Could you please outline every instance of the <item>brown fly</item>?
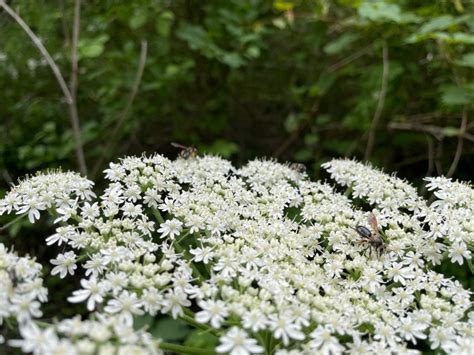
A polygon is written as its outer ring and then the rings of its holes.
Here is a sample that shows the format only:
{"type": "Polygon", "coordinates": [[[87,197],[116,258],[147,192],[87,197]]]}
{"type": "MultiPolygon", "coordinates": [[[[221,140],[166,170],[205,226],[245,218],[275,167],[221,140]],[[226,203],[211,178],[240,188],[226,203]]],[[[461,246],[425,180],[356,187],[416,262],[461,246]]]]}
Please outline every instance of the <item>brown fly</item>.
{"type": "Polygon", "coordinates": [[[386,248],[383,240],[379,233],[379,229],[376,217],[373,213],[370,213],[368,217],[368,222],[372,230],[362,225],[358,225],[356,228],[352,228],[361,236],[365,239],[358,241],[358,244],[367,244],[374,249],[376,253],[380,256],[385,252],[386,248]]]}
{"type": "Polygon", "coordinates": [[[196,148],[192,146],[185,146],[178,143],[172,142],[171,144],[173,147],[181,149],[179,156],[184,159],[192,159],[196,158],[198,152],[196,148]]]}

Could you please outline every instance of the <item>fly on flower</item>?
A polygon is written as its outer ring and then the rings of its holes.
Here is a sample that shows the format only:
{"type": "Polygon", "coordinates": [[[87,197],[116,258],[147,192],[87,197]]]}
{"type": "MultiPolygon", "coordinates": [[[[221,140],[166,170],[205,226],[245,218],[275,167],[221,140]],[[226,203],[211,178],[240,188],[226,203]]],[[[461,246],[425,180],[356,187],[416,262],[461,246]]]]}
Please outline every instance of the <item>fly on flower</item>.
{"type": "Polygon", "coordinates": [[[385,251],[386,248],[383,240],[379,233],[379,229],[376,217],[373,213],[370,213],[368,217],[368,222],[372,230],[372,231],[368,228],[362,225],[359,225],[355,228],[353,228],[359,235],[365,239],[358,241],[358,244],[367,244],[374,249],[378,256],[382,255],[385,251]]]}
{"type": "Polygon", "coordinates": [[[302,174],[307,172],[307,169],[305,165],[300,163],[293,162],[289,164],[289,167],[299,173],[302,174]]]}
{"type": "Polygon", "coordinates": [[[196,148],[192,146],[185,146],[178,143],[172,142],[171,143],[171,144],[173,147],[181,149],[181,151],[179,154],[180,157],[184,159],[192,159],[196,158],[198,152],[196,148]]]}
{"type": "Polygon", "coordinates": [[[13,288],[17,287],[19,280],[18,276],[17,275],[16,270],[14,268],[10,268],[6,270],[8,270],[8,274],[12,283],[13,288]]]}

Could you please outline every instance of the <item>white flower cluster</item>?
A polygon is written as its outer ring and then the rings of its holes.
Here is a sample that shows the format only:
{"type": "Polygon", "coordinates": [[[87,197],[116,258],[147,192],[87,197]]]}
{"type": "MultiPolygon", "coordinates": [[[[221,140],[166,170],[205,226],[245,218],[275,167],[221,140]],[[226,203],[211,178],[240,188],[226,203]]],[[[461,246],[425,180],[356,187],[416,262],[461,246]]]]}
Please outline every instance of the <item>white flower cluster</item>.
{"type": "Polygon", "coordinates": [[[471,256],[471,252],[474,248],[474,189],[468,184],[455,181],[442,177],[427,178],[428,184],[426,185],[429,190],[434,190],[434,194],[438,199],[431,206],[441,217],[441,223],[439,223],[439,231],[443,236],[445,240],[445,244],[449,245],[449,256],[453,262],[456,262],[462,265],[465,258],[470,264],[471,256]]]}
{"type": "Polygon", "coordinates": [[[20,328],[22,339],[18,340],[14,339],[9,341],[10,346],[19,347],[24,353],[45,354],[65,354],[69,355],[90,354],[115,354],[119,355],[142,354],[158,355],[163,353],[159,348],[159,342],[151,337],[147,332],[137,331],[116,317],[109,317],[102,314],[96,314],[97,320],[82,320],[78,317],[63,320],[57,324],[40,327],[32,322],[20,328]]]}
{"type": "Polygon", "coordinates": [[[211,156],[171,161],[159,155],[148,157],[128,157],[104,172],[110,183],[98,200],[92,200],[91,183],[77,175],[69,185],[57,182],[65,178],[60,174],[46,175],[32,183],[27,180],[0,202],[0,212],[30,213],[31,185],[35,190],[33,208],[47,206],[53,210],[58,226],[55,233],[46,239],[47,245],[60,246],[61,252],[54,260],[52,274],[63,278],[80,270],[85,275],[78,290],[69,297],[69,302],[84,302],[90,312],[101,310],[124,326],[131,327],[136,316],[167,314],[203,328],[221,339],[215,351],[229,354],[272,353],[282,354],[305,353],[409,353],[421,348],[441,349],[450,353],[469,354],[474,345],[474,312],[470,312],[470,294],[460,283],[432,270],[432,266],[441,263],[448,253],[451,260],[470,259],[470,253],[454,248],[462,241],[467,247],[472,241],[472,220],[466,217],[473,203],[451,195],[447,181],[430,185],[440,191],[445,202],[429,206],[408,183],[353,161],[337,160],[323,165],[338,183],[348,187],[353,199],[339,193],[329,184],[309,181],[305,174],[272,161],[254,161],[237,170],[227,161],[211,156]],[[354,229],[360,225],[370,228],[367,219],[370,211],[377,217],[385,253],[377,253],[354,229]],[[460,236],[455,237],[444,212],[448,209],[454,217],[458,208],[465,217],[460,236]],[[48,193],[48,185],[60,186],[53,195],[63,195],[64,205],[45,202],[57,200],[48,193]],[[76,191],[80,180],[84,195],[76,191]]]}
{"type": "MultiPolygon", "coordinates": [[[[21,324],[29,323],[30,319],[42,317],[42,313],[40,309],[41,303],[47,302],[47,290],[43,285],[43,281],[40,275],[42,267],[32,259],[28,257],[20,257],[13,252],[6,249],[5,245],[0,242],[0,325],[3,325],[4,321],[10,319],[14,319],[21,324]]],[[[5,341],[0,333],[0,344],[5,341]]]]}

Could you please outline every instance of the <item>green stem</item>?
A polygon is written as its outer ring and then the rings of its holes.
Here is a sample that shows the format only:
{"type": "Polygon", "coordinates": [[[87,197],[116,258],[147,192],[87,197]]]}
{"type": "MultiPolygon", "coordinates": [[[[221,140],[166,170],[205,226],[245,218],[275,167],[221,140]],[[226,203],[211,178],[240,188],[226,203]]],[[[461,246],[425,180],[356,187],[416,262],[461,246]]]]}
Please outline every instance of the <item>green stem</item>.
{"type": "Polygon", "coordinates": [[[470,259],[466,259],[467,261],[467,263],[469,267],[471,274],[474,274],[474,267],[472,263],[472,260],[470,259]]]}
{"type": "Polygon", "coordinates": [[[159,346],[163,350],[165,350],[175,352],[181,354],[215,354],[215,352],[210,350],[192,347],[180,345],[175,344],[166,342],[161,342],[159,346]]]}
{"type": "Polygon", "coordinates": [[[163,218],[158,210],[154,208],[153,210],[152,208],[152,212],[156,219],[160,224],[164,223],[164,219],[163,218]]]}
{"type": "MultiPolygon", "coordinates": [[[[192,317],[186,314],[179,318],[190,325],[196,328],[212,334],[216,336],[216,337],[220,337],[220,334],[215,329],[208,326],[204,324],[199,323],[192,317]]],[[[184,309],[185,313],[189,313],[186,309],[184,309]]]]}
{"type": "Polygon", "coordinates": [[[23,214],[22,214],[17,217],[8,223],[3,226],[0,227],[0,231],[6,229],[12,225],[13,224],[20,220],[26,216],[27,216],[27,213],[23,214]]]}

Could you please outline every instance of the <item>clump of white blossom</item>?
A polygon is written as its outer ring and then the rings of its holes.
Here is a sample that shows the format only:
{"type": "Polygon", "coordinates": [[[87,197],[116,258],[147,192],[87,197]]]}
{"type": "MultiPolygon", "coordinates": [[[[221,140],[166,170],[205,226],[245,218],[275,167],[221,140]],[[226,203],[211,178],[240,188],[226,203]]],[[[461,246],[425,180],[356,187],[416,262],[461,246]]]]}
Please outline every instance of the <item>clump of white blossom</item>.
{"type": "MultiPolygon", "coordinates": [[[[12,251],[7,249],[4,244],[0,243],[0,326],[4,326],[4,322],[11,320],[15,320],[21,325],[29,323],[32,319],[41,317],[43,315],[40,308],[42,303],[46,302],[48,297],[47,289],[43,285],[43,280],[41,277],[41,265],[29,257],[20,257],[12,251]]],[[[4,336],[0,333],[0,344],[5,341],[4,336]]]]}
{"type": "MultiPolygon", "coordinates": [[[[474,232],[474,192],[472,186],[442,178],[432,178],[427,185],[439,199],[430,205],[407,182],[355,161],[334,160],[323,165],[337,183],[347,189],[345,195],[329,184],[310,181],[305,173],[274,161],[256,160],[239,169],[222,159],[209,156],[171,161],[160,155],[125,158],[104,171],[109,184],[98,198],[92,191],[93,183],[77,174],[55,172],[36,176],[20,183],[0,201],[0,214],[15,213],[27,216],[32,223],[39,218],[39,211],[49,211],[57,227],[54,234],[45,238],[45,243],[59,252],[51,261],[51,274],[61,278],[78,274],[82,276],[80,287],[68,297],[70,303],[83,303],[95,320],[83,321],[76,318],[41,328],[32,320],[18,323],[22,340],[11,340],[12,345],[21,347],[24,352],[48,353],[34,343],[39,333],[57,346],[66,344],[80,353],[105,351],[103,345],[123,353],[146,348],[148,352],[172,349],[143,330],[131,331],[139,318],[146,315],[158,318],[163,314],[186,322],[219,339],[215,352],[233,354],[274,353],[278,354],[415,353],[418,346],[458,354],[469,354],[474,346],[474,314],[471,310],[470,292],[457,281],[433,270],[441,262],[470,263],[474,232]],[[371,212],[376,216],[385,246],[384,253],[377,253],[354,231],[359,224],[368,227],[367,219],[371,212]]],[[[6,311],[1,303],[0,315],[6,311]]]]}

